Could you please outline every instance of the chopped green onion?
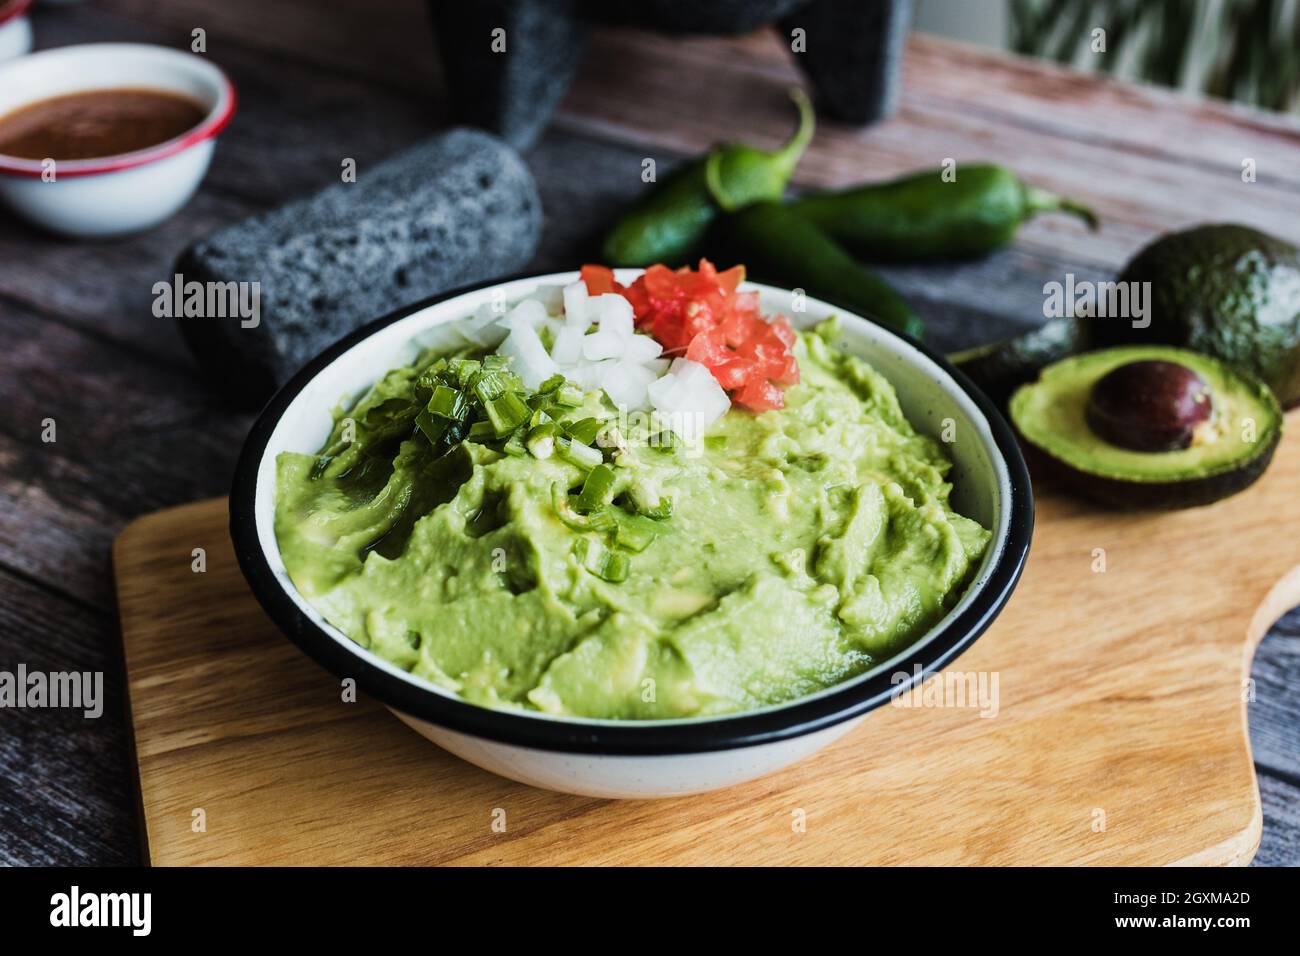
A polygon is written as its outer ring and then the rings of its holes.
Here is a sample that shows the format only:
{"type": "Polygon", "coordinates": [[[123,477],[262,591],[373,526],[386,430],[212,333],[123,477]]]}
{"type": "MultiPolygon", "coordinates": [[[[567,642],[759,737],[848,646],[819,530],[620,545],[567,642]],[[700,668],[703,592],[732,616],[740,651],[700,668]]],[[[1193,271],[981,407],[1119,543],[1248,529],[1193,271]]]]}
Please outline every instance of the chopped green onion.
{"type": "Polygon", "coordinates": [[[616,477],[614,470],[602,462],[591,469],[585,480],[576,504],[577,510],[582,513],[591,513],[609,504],[613,496],[612,492],[616,477]]]}
{"type": "Polygon", "coordinates": [[[552,422],[546,422],[538,425],[528,431],[525,443],[528,451],[537,459],[547,459],[554,453],[556,435],[558,430],[556,424],[552,422]]]}
{"type": "Polygon", "coordinates": [[[442,384],[437,384],[426,406],[428,412],[446,418],[458,420],[464,419],[468,411],[468,405],[461,391],[442,384]]]}
{"type": "Polygon", "coordinates": [[[586,445],[591,445],[599,432],[602,424],[600,420],[593,417],[588,417],[565,425],[564,430],[567,435],[576,441],[586,445]]]}
{"type": "Polygon", "coordinates": [[[552,487],[552,506],[558,518],[570,529],[581,532],[605,532],[617,530],[617,521],[610,509],[604,509],[585,515],[580,515],[574,510],[567,491],[562,483],[555,483],[552,487]]]}
{"type": "Polygon", "coordinates": [[[514,392],[507,392],[484,403],[487,416],[495,429],[498,437],[503,437],[526,421],[530,413],[528,406],[514,392]]]}
{"type": "Polygon", "coordinates": [[[706,436],[704,440],[706,448],[715,449],[725,448],[727,445],[727,436],[723,435],[716,435],[714,436],[706,436]]]}
{"type": "Polygon", "coordinates": [[[431,414],[427,409],[420,412],[416,417],[416,425],[434,447],[438,447],[444,436],[450,423],[449,419],[431,414]]]}
{"type": "Polygon", "coordinates": [[[625,554],[614,552],[607,552],[603,567],[597,574],[604,580],[610,583],[622,583],[628,578],[630,567],[630,561],[625,554]]]}
{"type": "Polygon", "coordinates": [[[560,405],[568,407],[579,407],[583,402],[583,392],[579,387],[571,383],[566,382],[555,393],[555,402],[560,405]]]}
{"type": "Polygon", "coordinates": [[[482,366],[477,360],[458,358],[450,361],[447,366],[447,371],[451,372],[462,389],[467,386],[471,378],[479,372],[482,366]]]}
{"type": "Polygon", "coordinates": [[[564,385],[566,380],[563,374],[558,373],[551,376],[541,383],[538,389],[538,393],[546,395],[556,391],[564,385]]]}
{"type": "Polygon", "coordinates": [[[642,479],[635,479],[627,489],[627,500],[633,511],[644,516],[659,519],[670,517],[672,510],[672,503],[670,498],[661,496],[655,487],[650,483],[642,479]]]}
{"type": "Polygon", "coordinates": [[[556,440],[556,449],[559,456],[570,463],[584,470],[589,470],[602,463],[603,457],[599,450],[565,436],[559,436],[556,440]]]}
{"type": "Polygon", "coordinates": [[[610,551],[600,541],[587,537],[582,537],[575,543],[574,552],[585,569],[608,583],[621,583],[627,579],[630,563],[626,555],[610,551]]]}
{"type": "Polygon", "coordinates": [[[671,517],[673,513],[672,497],[664,496],[659,499],[658,504],[652,507],[636,507],[636,499],[632,499],[634,507],[639,515],[656,520],[665,520],[671,517]]]}
{"type": "Polygon", "coordinates": [[[520,431],[515,431],[502,447],[502,451],[506,454],[515,457],[521,457],[529,453],[520,431]]]}
{"type": "Polygon", "coordinates": [[[648,519],[630,515],[620,516],[614,540],[615,545],[637,553],[644,551],[657,537],[659,533],[653,522],[648,519]]]}
{"type": "Polygon", "coordinates": [[[467,434],[467,438],[472,441],[480,442],[491,441],[499,437],[495,428],[489,420],[481,420],[474,423],[470,428],[467,434]]]}
{"type": "Polygon", "coordinates": [[[553,423],[553,418],[544,410],[538,409],[533,412],[528,421],[528,426],[530,429],[538,427],[544,424],[553,423]]]}
{"type": "Polygon", "coordinates": [[[477,377],[473,385],[474,395],[486,406],[507,391],[507,383],[499,372],[484,372],[477,377]]]}

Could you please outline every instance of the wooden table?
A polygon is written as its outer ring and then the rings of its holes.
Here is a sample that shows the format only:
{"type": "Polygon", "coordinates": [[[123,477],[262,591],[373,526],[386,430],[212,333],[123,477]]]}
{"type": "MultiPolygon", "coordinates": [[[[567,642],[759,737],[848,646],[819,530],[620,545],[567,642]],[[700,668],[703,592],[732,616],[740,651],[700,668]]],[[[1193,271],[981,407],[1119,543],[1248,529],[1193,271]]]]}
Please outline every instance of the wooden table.
{"type": "MultiPolygon", "coordinates": [[[[231,413],[197,382],[192,363],[170,323],[151,316],[151,290],[183,246],[217,227],[334,181],[343,156],[365,166],[438,127],[444,113],[422,4],[412,0],[232,0],[218,5],[199,0],[106,0],[96,4],[36,11],[37,48],[91,41],[132,40],[187,46],[194,27],[206,29],[208,55],[230,72],[240,90],[240,112],[222,138],[205,185],[185,210],[150,234],[117,243],[73,244],[45,237],[6,217],[0,220],[0,383],[0,669],[103,670],[108,694],[104,717],[88,721],[72,710],[0,710],[0,863],[127,863],[139,860],[131,765],[108,563],[110,540],[131,517],[224,491],[250,416],[231,413]],[[41,441],[46,418],[57,421],[57,442],[41,441]]],[[[1106,225],[1094,235],[1063,218],[1040,219],[1025,229],[1015,246],[981,262],[956,266],[890,268],[887,274],[920,310],[940,348],[960,348],[1042,320],[1042,284],[1072,271],[1078,279],[1107,277],[1138,247],[1160,232],[1207,220],[1239,220],[1300,243],[1300,124],[1293,120],[1093,78],[916,35],[909,46],[902,108],[896,120],[866,131],[824,124],[797,178],[799,185],[837,184],[936,165],[946,158],[1005,162],[1030,180],[1093,203],[1106,225]],[[1258,182],[1240,182],[1244,158],[1256,160],[1258,182]]],[[[551,130],[530,156],[549,218],[536,269],[566,268],[589,256],[591,236],[639,184],[640,162],[649,155],[664,166],[723,137],[774,145],[791,125],[785,89],[796,77],[785,52],[771,36],[681,41],[612,30],[595,35],[581,75],[551,130]]],[[[1257,700],[1249,714],[1266,820],[1256,864],[1300,864],[1300,612],[1276,625],[1254,659],[1257,700]]]]}

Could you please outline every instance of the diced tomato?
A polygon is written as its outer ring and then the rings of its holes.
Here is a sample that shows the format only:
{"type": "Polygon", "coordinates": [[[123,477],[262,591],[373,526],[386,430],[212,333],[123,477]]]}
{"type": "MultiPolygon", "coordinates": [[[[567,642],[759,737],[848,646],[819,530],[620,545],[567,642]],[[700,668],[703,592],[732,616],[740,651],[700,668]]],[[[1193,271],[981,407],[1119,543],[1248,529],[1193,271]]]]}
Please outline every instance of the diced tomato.
{"type": "Polygon", "coordinates": [[[702,258],[696,270],[684,267],[675,271],[661,265],[650,266],[631,286],[624,287],[615,281],[612,270],[599,266],[583,266],[581,274],[591,295],[619,291],[632,305],[637,326],[660,342],[668,357],[683,356],[707,366],[736,403],[757,411],[784,407],[782,387],[799,382],[798,364],[792,350],[797,337],[786,316],[776,316],[769,320],[761,314],[757,292],[737,292],[746,272],[741,264],[721,272],[710,262],[702,258]]]}
{"type": "Polygon", "coordinates": [[[753,373],[753,367],[751,362],[742,358],[731,358],[710,368],[724,390],[731,392],[742,388],[753,373]]]}
{"type": "Polygon", "coordinates": [[[772,409],[779,409],[784,407],[784,397],[782,389],[773,383],[760,378],[751,378],[733,397],[734,401],[741,406],[757,411],[762,411],[772,409]]]}
{"type": "Polygon", "coordinates": [[[771,332],[788,348],[792,348],[796,340],[796,335],[787,318],[783,316],[776,316],[770,324],[771,332]]]}
{"type": "Polygon", "coordinates": [[[646,269],[644,275],[636,282],[644,285],[645,290],[653,300],[672,300],[678,298],[682,291],[679,283],[674,273],[665,266],[661,265],[653,265],[646,269]]]}
{"type": "Polygon", "coordinates": [[[800,373],[797,361],[793,354],[787,354],[784,364],[779,373],[773,376],[773,380],[782,385],[791,385],[798,384],[800,380],[800,373]]]}
{"type": "Polygon", "coordinates": [[[716,326],[711,329],[699,332],[691,339],[686,352],[687,358],[712,369],[727,362],[733,353],[728,348],[720,326],[716,326]]]}
{"type": "Polygon", "coordinates": [[[625,292],[624,287],[615,280],[612,269],[599,265],[588,264],[581,267],[580,272],[580,277],[587,287],[589,295],[594,296],[614,292],[625,292]]]}

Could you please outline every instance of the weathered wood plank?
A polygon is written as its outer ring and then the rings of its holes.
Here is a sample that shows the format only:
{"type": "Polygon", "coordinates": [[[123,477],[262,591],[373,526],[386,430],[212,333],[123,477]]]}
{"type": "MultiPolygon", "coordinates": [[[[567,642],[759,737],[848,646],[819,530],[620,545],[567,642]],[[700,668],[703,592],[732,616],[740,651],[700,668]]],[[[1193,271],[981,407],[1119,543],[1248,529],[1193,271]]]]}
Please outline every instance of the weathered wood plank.
{"type": "MultiPolygon", "coordinates": [[[[113,535],[124,519],[97,499],[99,484],[105,480],[102,471],[57,454],[0,434],[0,565],[44,584],[64,595],[104,607],[112,600],[105,555],[113,535]]],[[[0,653],[9,641],[22,641],[21,637],[0,634],[0,653]]]]}
{"type": "Polygon", "coordinates": [[[5,783],[0,788],[0,865],[85,865],[132,864],[139,859],[129,735],[120,674],[120,656],[107,610],[97,612],[69,602],[0,569],[0,669],[14,673],[20,663],[30,671],[89,671],[103,673],[103,714],[90,720],[80,710],[0,708],[0,765],[5,783]]]}
{"type": "Polygon", "coordinates": [[[166,27],[188,45],[190,32],[198,26],[208,31],[209,53],[217,57],[223,44],[257,51],[269,59],[294,58],[329,68],[333,72],[351,73],[393,85],[433,92],[440,88],[440,77],[433,54],[432,34],[423,0],[369,0],[361,4],[348,0],[265,0],[255,3],[211,3],[200,0],[170,0],[162,4],[146,0],[103,0],[102,6],[127,18],[166,27]]]}
{"type": "Polygon", "coordinates": [[[1295,867],[1300,859],[1300,787],[1264,771],[1259,776],[1264,821],[1263,834],[1258,852],[1251,864],[1257,866],[1278,866],[1295,867]]]}
{"type": "Polygon", "coordinates": [[[1255,701],[1249,705],[1249,721],[1254,758],[1257,764],[1293,780],[1300,780],[1300,608],[1279,620],[1257,650],[1251,673],[1255,686],[1255,701]]]}
{"type": "Polygon", "coordinates": [[[108,596],[105,556],[114,533],[133,516],[172,504],[225,492],[250,416],[231,414],[183,365],[165,365],[13,306],[0,306],[0,319],[6,331],[6,348],[0,351],[0,380],[20,383],[0,405],[0,564],[16,568],[82,600],[105,603],[108,596]],[[47,418],[54,422],[54,442],[42,440],[47,418]]]}
{"type": "MultiPolygon", "coordinates": [[[[198,194],[181,213],[148,233],[119,242],[73,243],[41,233],[10,216],[0,218],[0,262],[21,264],[21,268],[0,268],[0,315],[10,308],[33,310],[80,328],[89,334],[163,362],[183,366],[191,361],[170,319],[155,317],[152,312],[154,283],[172,278],[176,253],[188,243],[255,210],[244,201],[204,191],[198,194]]],[[[31,355],[31,371],[54,369],[41,363],[39,355],[31,355]]],[[[64,376],[79,366],[60,369],[64,376]]]]}

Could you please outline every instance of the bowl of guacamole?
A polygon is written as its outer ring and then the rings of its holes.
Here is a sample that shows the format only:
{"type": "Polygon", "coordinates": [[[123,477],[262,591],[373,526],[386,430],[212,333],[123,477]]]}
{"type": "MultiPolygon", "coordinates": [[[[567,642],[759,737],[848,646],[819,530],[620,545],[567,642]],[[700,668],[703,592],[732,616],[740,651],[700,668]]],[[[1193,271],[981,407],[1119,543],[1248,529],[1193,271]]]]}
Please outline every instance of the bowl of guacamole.
{"type": "Polygon", "coordinates": [[[489,770],[535,785],[601,797],[669,796],[727,786],[787,764],[833,740],[923,674],[940,668],[980,635],[1007,601],[1024,563],[1032,525],[1032,498],[1024,464],[1006,425],[984,396],[928,349],[832,305],[744,280],[743,270],[585,269],[490,285],[418,305],[363,328],[311,362],[272,400],[250,433],[231,494],[231,529],[239,562],[257,598],[286,635],[331,671],[356,683],[433,742],[489,770]]]}

